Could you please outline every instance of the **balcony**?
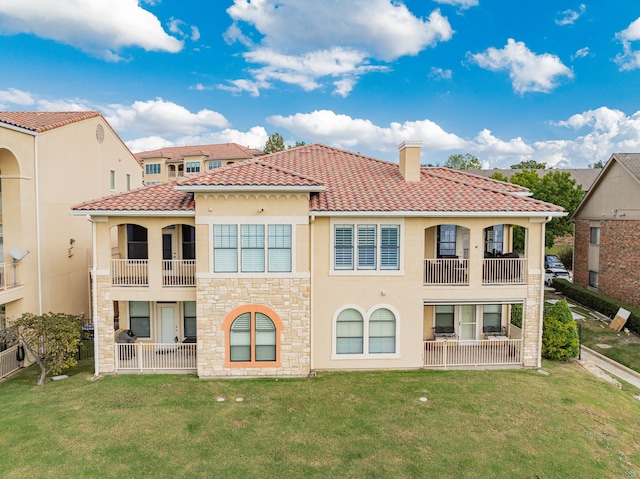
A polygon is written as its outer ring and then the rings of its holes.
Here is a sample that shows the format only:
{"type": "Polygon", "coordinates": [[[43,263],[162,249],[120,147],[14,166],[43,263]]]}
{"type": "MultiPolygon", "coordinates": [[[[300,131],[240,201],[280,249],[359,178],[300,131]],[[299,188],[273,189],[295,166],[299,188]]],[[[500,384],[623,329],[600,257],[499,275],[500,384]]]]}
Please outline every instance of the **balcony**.
{"type": "MultiPolygon", "coordinates": [[[[145,259],[111,259],[111,285],[125,287],[149,287],[149,260],[145,259]]],[[[195,260],[162,260],[162,287],[195,287],[195,271],[196,269],[195,260]]]]}
{"type": "Polygon", "coordinates": [[[469,285],[468,275],[469,259],[447,258],[440,258],[436,259],[425,259],[425,285],[469,285]]]}
{"type": "Polygon", "coordinates": [[[0,291],[3,291],[23,285],[19,279],[20,271],[20,262],[9,262],[0,264],[0,291]]]}
{"type": "MultiPolygon", "coordinates": [[[[470,263],[468,259],[448,258],[424,259],[424,286],[469,286],[470,268],[470,263]]],[[[501,258],[484,258],[482,265],[482,285],[526,284],[527,259],[518,257],[503,257],[501,258]]]]}
{"type": "Polygon", "coordinates": [[[483,276],[482,285],[507,284],[526,284],[526,279],[527,263],[526,258],[487,258],[483,260],[483,276]]]}

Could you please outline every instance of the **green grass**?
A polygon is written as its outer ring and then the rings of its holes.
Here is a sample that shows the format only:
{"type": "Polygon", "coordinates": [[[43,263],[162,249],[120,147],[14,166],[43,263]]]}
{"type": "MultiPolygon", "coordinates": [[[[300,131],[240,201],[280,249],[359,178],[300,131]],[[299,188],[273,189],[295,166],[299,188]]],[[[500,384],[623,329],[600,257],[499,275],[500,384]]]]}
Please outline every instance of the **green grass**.
{"type": "Polygon", "coordinates": [[[379,478],[603,478],[636,477],[640,474],[640,401],[632,397],[639,392],[627,385],[622,391],[591,375],[575,363],[544,363],[548,376],[530,370],[370,372],[320,373],[317,378],[291,379],[202,380],[192,376],[168,375],[123,375],[91,380],[91,361],[84,361],[67,373],[71,377],[35,388],[36,369],[29,369],[0,383],[0,478],[152,477],[157,478],[258,478],[356,477],[379,478]]]}
{"type": "Polygon", "coordinates": [[[582,344],[640,373],[640,338],[632,333],[628,335],[624,332],[618,332],[609,328],[609,322],[587,319],[576,321],[582,325],[582,344]],[[610,346],[604,348],[598,345],[603,345],[610,346]]]}

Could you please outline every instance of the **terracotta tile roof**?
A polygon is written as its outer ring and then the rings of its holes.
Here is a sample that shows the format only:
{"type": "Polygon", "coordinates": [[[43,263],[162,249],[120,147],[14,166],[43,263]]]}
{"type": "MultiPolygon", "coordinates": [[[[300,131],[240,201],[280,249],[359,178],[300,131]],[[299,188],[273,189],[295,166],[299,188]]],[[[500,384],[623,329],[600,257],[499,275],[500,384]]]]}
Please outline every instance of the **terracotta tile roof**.
{"type": "Polygon", "coordinates": [[[103,197],[95,200],[87,201],[72,207],[72,210],[85,211],[195,211],[195,205],[193,193],[175,190],[176,180],[167,182],[160,183],[117,194],[103,197]]]}
{"type": "Polygon", "coordinates": [[[91,118],[102,116],[99,111],[55,112],[28,112],[24,111],[18,112],[4,111],[0,111],[0,123],[4,123],[19,127],[39,133],[91,118]]]}
{"type": "Polygon", "coordinates": [[[182,161],[185,156],[194,155],[202,155],[212,160],[223,159],[232,159],[237,160],[250,159],[256,156],[264,155],[261,150],[245,147],[235,143],[226,143],[222,144],[216,144],[170,147],[147,151],[139,152],[134,155],[141,164],[145,158],[164,158],[166,162],[182,161]]]}
{"type": "Polygon", "coordinates": [[[322,187],[322,183],[299,173],[270,163],[258,160],[251,160],[233,164],[212,171],[189,176],[180,179],[177,184],[181,187],[224,186],[234,186],[245,187],[249,186],[300,187],[315,189],[322,187]]]}
{"type": "Polygon", "coordinates": [[[441,167],[422,168],[420,182],[406,182],[401,175],[397,164],[318,144],[313,144],[292,149],[196,175],[79,205],[75,209],[108,211],[124,209],[158,211],[167,211],[193,208],[193,195],[183,188],[206,186],[232,187],[245,186],[300,186],[316,192],[311,194],[310,210],[316,212],[383,212],[466,213],[482,212],[558,213],[564,211],[561,207],[522,196],[523,188],[470,174],[441,167]]]}

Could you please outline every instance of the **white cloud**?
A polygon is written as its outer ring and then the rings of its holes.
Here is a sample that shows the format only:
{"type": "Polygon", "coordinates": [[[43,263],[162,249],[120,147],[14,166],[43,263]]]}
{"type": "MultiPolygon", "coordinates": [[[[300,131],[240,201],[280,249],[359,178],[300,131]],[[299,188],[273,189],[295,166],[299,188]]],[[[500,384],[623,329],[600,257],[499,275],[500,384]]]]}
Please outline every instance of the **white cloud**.
{"type": "Polygon", "coordinates": [[[172,17],[167,24],[169,31],[175,35],[183,39],[187,39],[188,38],[193,41],[197,41],[200,37],[200,32],[197,26],[190,26],[185,22],[179,19],[172,17]]]}
{"type": "Polygon", "coordinates": [[[434,0],[440,4],[445,4],[460,7],[461,11],[479,5],[479,0],[434,0]]]}
{"type": "Polygon", "coordinates": [[[569,25],[573,25],[578,19],[581,16],[585,13],[586,9],[586,4],[580,4],[578,11],[568,9],[558,13],[555,23],[561,26],[569,25]]]}
{"type": "Polygon", "coordinates": [[[148,151],[175,146],[174,142],[168,140],[164,138],[157,136],[151,136],[147,137],[144,137],[129,141],[125,142],[128,147],[133,153],[137,153],[143,151],[148,151]]]}
{"type": "Polygon", "coordinates": [[[105,116],[111,125],[118,131],[134,131],[138,134],[145,134],[174,137],[181,134],[200,134],[214,128],[226,128],[229,124],[225,117],[217,112],[206,109],[193,113],[184,107],[160,98],[155,100],[137,101],[130,105],[110,105],[105,108],[105,116]]]}
{"type": "Polygon", "coordinates": [[[449,21],[436,9],[425,20],[412,14],[403,3],[384,0],[357,0],[349,2],[330,0],[319,2],[315,0],[234,0],[234,4],[226,10],[234,22],[223,35],[228,44],[237,41],[250,49],[243,55],[247,62],[264,66],[250,71],[257,83],[273,80],[299,85],[306,91],[321,88],[325,79],[334,77],[335,93],[346,97],[361,75],[376,71],[387,71],[386,67],[371,65],[372,60],[388,62],[407,55],[416,55],[427,47],[450,39],[453,34],[449,21]],[[242,30],[242,25],[255,28],[262,37],[259,44],[254,44],[242,30]]]}
{"type": "Polygon", "coordinates": [[[437,79],[443,79],[448,80],[452,78],[452,71],[449,69],[444,70],[444,69],[437,67],[432,67],[429,76],[430,76],[437,79]]]}
{"type": "Polygon", "coordinates": [[[260,95],[260,88],[268,88],[270,85],[266,81],[258,82],[253,81],[249,80],[240,79],[236,80],[228,80],[229,85],[225,85],[221,84],[216,87],[222,90],[229,91],[235,94],[239,94],[245,91],[250,93],[252,96],[256,97],[260,95]]]}
{"type": "Polygon", "coordinates": [[[590,55],[591,53],[589,47],[585,47],[578,50],[577,50],[575,54],[571,56],[571,60],[574,60],[578,58],[583,58],[590,55]]]}
{"type": "Polygon", "coordinates": [[[640,51],[632,49],[631,42],[640,40],[640,17],[634,21],[625,29],[615,34],[616,38],[623,44],[623,53],[617,55],[615,60],[620,66],[620,71],[626,71],[640,68],[640,51]]]}
{"type": "Polygon", "coordinates": [[[163,51],[175,53],[182,49],[183,42],[169,35],[164,31],[158,18],[148,11],[140,7],[138,0],[112,0],[108,2],[79,0],[1,0],[0,5],[0,34],[31,34],[66,44],[109,61],[117,61],[122,59],[119,53],[124,47],[139,47],[149,51],[163,51]]]}
{"type": "Polygon", "coordinates": [[[517,42],[509,38],[507,43],[503,49],[489,48],[484,53],[468,54],[468,57],[482,68],[494,71],[508,71],[514,91],[521,94],[531,91],[536,92],[549,92],[558,86],[558,80],[562,77],[573,78],[573,72],[561,62],[557,56],[547,53],[538,55],[529,50],[523,42],[517,42]]]}
{"type": "Polygon", "coordinates": [[[16,105],[27,106],[33,105],[35,101],[32,94],[15,88],[9,88],[6,90],[0,90],[0,106],[1,104],[3,109],[4,107],[3,103],[8,103],[16,105]]]}
{"type": "Polygon", "coordinates": [[[197,83],[197,84],[190,86],[189,85],[189,90],[203,91],[212,90],[213,90],[213,87],[203,85],[202,83],[197,83]]]}

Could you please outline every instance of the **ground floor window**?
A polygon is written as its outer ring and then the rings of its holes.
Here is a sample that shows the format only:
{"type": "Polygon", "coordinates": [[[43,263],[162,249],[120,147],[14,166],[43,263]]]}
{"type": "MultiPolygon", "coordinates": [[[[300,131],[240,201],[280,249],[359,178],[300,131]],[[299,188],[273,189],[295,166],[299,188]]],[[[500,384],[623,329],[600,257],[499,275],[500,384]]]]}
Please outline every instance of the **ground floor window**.
{"type": "Polygon", "coordinates": [[[279,333],[282,329],[282,324],[276,313],[268,308],[258,305],[248,305],[236,309],[230,313],[224,321],[223,328],[227,335],[227,367],[250,366],[257,367],[266,366],[279,366],[279,333]]]}
{"type": "Polygon", "coordinates": [[[594,288],[598,288],[598,272],[594,271],[589,271],[589,286],[594,288]]]}
{"type": "Polygon", "coordinates": [[[378,307],[366,314],[355,308],[346,308],[339,312],[335,321],[335,351],[337,355],[359,355],[392,354],[396,353],[396,342],[397,338],[396,323],[396,316],[389,308],[378,307]]]}
{"type": "Polygon", "coordinates": [[[197,334],[196,315],[196,301],[185,301],[183,304],[184,338],[196,338],[197,334]]]}
{"type": "Polygon", "coordinates": [[[502,305],[498,304],[491,305],[483,305],[483,332],[491,334],[492,333],[502,333],[502,305]]]}
{"type": "Polygon", "coordinates": [[[144,338],[151,338],[150,315],[150,306],[148,301],[129,301],[129,328],[137,337],[144,338]]]}

